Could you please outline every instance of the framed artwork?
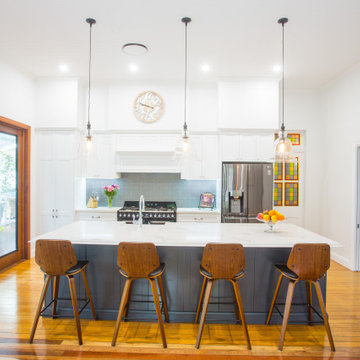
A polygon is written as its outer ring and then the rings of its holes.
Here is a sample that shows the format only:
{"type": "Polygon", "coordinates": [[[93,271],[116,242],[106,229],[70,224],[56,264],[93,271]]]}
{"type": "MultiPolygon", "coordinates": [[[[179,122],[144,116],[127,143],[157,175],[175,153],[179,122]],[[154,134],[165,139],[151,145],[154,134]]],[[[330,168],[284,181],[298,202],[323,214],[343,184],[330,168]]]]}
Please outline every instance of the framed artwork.
{"type": "Polygon", "coordinates": [[[291,142],[293,146],[300,146],[301,144],[301,134],[299,133],[288,133],[287,136],[291,142]]]}
{"type": "MultiPolygon", "coordinates": [[[[288,133],[287,136],[288,138],[291,142],[293,146],[300,146],[301,144],[301,134],[299,133],[288,133]]],[[[278,137],[279,136],[278,133],[275,133],[274,136],[275,141],[278,137]]]]}
{"type": "Polygon", "coordinates": [[[283,163],[279,163],[275,162],[274,165],[274,180],[283,180],[283,163]]]}
{"type": "Polygon", "coordinates": [[[285,163],[285,180],[290,180],[294,181],[295,180],[299,180],[299,158],[297,157],[295,157],[296,161],[295,163],[285,163]]]}
{"type": "Polygon", "coordinates": [[[283,194],[283,183],[281,182],[275,182],[274,184],[273,205],[276,206],[282,206],[283,200],[282,202],[283,194]]]}
{"type": "Polygon", "coordinates": [[[298,206],[299,204],[299,183],[297,182],[285,182],[285,202],[284,206],[298,206]]]}

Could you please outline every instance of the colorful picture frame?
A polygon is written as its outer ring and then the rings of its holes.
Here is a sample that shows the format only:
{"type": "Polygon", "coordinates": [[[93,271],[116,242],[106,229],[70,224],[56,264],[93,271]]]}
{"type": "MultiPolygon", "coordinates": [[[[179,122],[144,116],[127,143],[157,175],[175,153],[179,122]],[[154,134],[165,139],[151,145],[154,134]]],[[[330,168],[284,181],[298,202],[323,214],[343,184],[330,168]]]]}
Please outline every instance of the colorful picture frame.
{"type": "Polygon", "coordinates": [[[284,200],[284,205],[287,206],[299,206],[299,183],[297,182],[285,182],[284,200]]]}
{"type": "Polygon", "coordinates": [[[295,163],[285,163],[285,180],[298,181],[299,179],[299,158],[297,157],[295,157],[296,161],[295,163]]]}
{"type": "Polygon", "coordinates": [[[283,183],[281,182],[274,182],[274,186],[273,191],[274,191],[273,198],[273,206],[282,206],[283,202],[283,183]]]}
{"type": "Polygon", "coordinates": [[[274,162],[274,180],[277,181],[283,180],[283,163],[274,162]]]}

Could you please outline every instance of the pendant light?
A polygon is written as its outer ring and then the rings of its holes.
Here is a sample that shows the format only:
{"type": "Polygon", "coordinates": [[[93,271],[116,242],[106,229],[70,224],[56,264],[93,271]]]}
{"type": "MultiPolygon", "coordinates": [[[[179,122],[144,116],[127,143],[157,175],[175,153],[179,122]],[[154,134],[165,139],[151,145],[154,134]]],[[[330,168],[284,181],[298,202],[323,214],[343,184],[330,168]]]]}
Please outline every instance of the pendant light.
{"type": "Polygon", "coordinates": [[[282,163],[289,163],[294,161],[292,149],[292,145],[291,141],[287,137],[285,130],[284,117],[284,99],[285,95],[284,88],[285,88],[284,83],[284,75],[285,73],[284,68],[285,58],[284,53],[285,55],[284,34],[284,25],[288,22],[288,18],[279,18],[278,23],[282,25],[282,69],[281,92],[281,106],[280,115],[281,125],[278,138],[275,144],[275,162],[282,163]]]}
{"type": "Polygon", "coordinates": [[[185,37],[184,68],[184,119],[181,139],[177,142],[175,154],[179,154],[183,157],[185,156],[189,156],[190,152],[190,140],[188,135],[187,114],[187,70],[188,65],[187,52],[187,25],[191,22],[191,18],[185,17],[180,20],[185,24],[185,37]]]}
{"type": "Polygon", "coordinates": [[[89,47],[89,58],[88,79],[88,119],[86,129],[87,129],[86,134],[86,146],[87,150],[90,150],[92,146],[91,124],[90,121],[90,110],[91,90],[91,69],[92,49],[92,27],[95,23],[96,25],[96,20],[92,18],[87,18],[86,21],[89,25],[90,26],[89,47]]]}

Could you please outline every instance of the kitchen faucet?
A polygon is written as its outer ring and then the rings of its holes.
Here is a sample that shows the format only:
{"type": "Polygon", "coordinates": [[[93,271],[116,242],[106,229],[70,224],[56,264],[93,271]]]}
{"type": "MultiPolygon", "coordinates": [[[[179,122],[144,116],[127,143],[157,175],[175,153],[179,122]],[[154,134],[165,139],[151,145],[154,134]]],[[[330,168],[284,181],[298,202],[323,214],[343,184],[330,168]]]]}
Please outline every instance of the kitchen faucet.
{"type": "Polygon", "coordinates": [[[145,209],[145,203],[144,196],[142,195],[140,196],[139,205],[139,214],[138,225],[139,229],[142,228],[143,220],[143,212],[145,209]]]}

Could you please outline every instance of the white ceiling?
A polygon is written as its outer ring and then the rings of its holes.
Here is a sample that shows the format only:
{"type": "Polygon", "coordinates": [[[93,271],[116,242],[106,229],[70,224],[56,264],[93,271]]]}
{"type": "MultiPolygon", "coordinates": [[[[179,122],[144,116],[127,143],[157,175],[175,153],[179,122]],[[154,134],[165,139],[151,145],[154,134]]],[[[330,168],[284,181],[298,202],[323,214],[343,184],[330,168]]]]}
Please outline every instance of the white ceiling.
{"type": "Polygon", "coordinates": [[[299,86],[319,87],[360,61],[360,0],[151,0],[0,0],[0,52],[2,60],[33,76],[65,76],[57,70],[60,63],[67,63],[71,70],[65,75],[87,77],[89,34],[89,25],[84,21],[88,17],[94,17],[98,23],[93,28],[93,78],[99,81],[139,81],[143,80],[182,81],[184,56],[184,26],[180,19],[187,15],[193,20],[188,27],[189,55],[189,80],[196,82],[216,81],[220,78],[234,79],[245,76],[276,76],[272,70],[272,66],[279,63],[281,58],[281,27],[277,22],[278,18],[286,16],[290,19],[285,29],[286,43],[286,80],[299,86]],[[121,50],[121,46],[128,42],[141,42],[149,47],[149,53],[139,57],[126,55],[121,50]],[[202,63],[210,63],[212,70],[205,74],[199,70],[202,63]],[[138,63],[140,70],[136,73],[128,72],[129,63],[138,63]]]}

